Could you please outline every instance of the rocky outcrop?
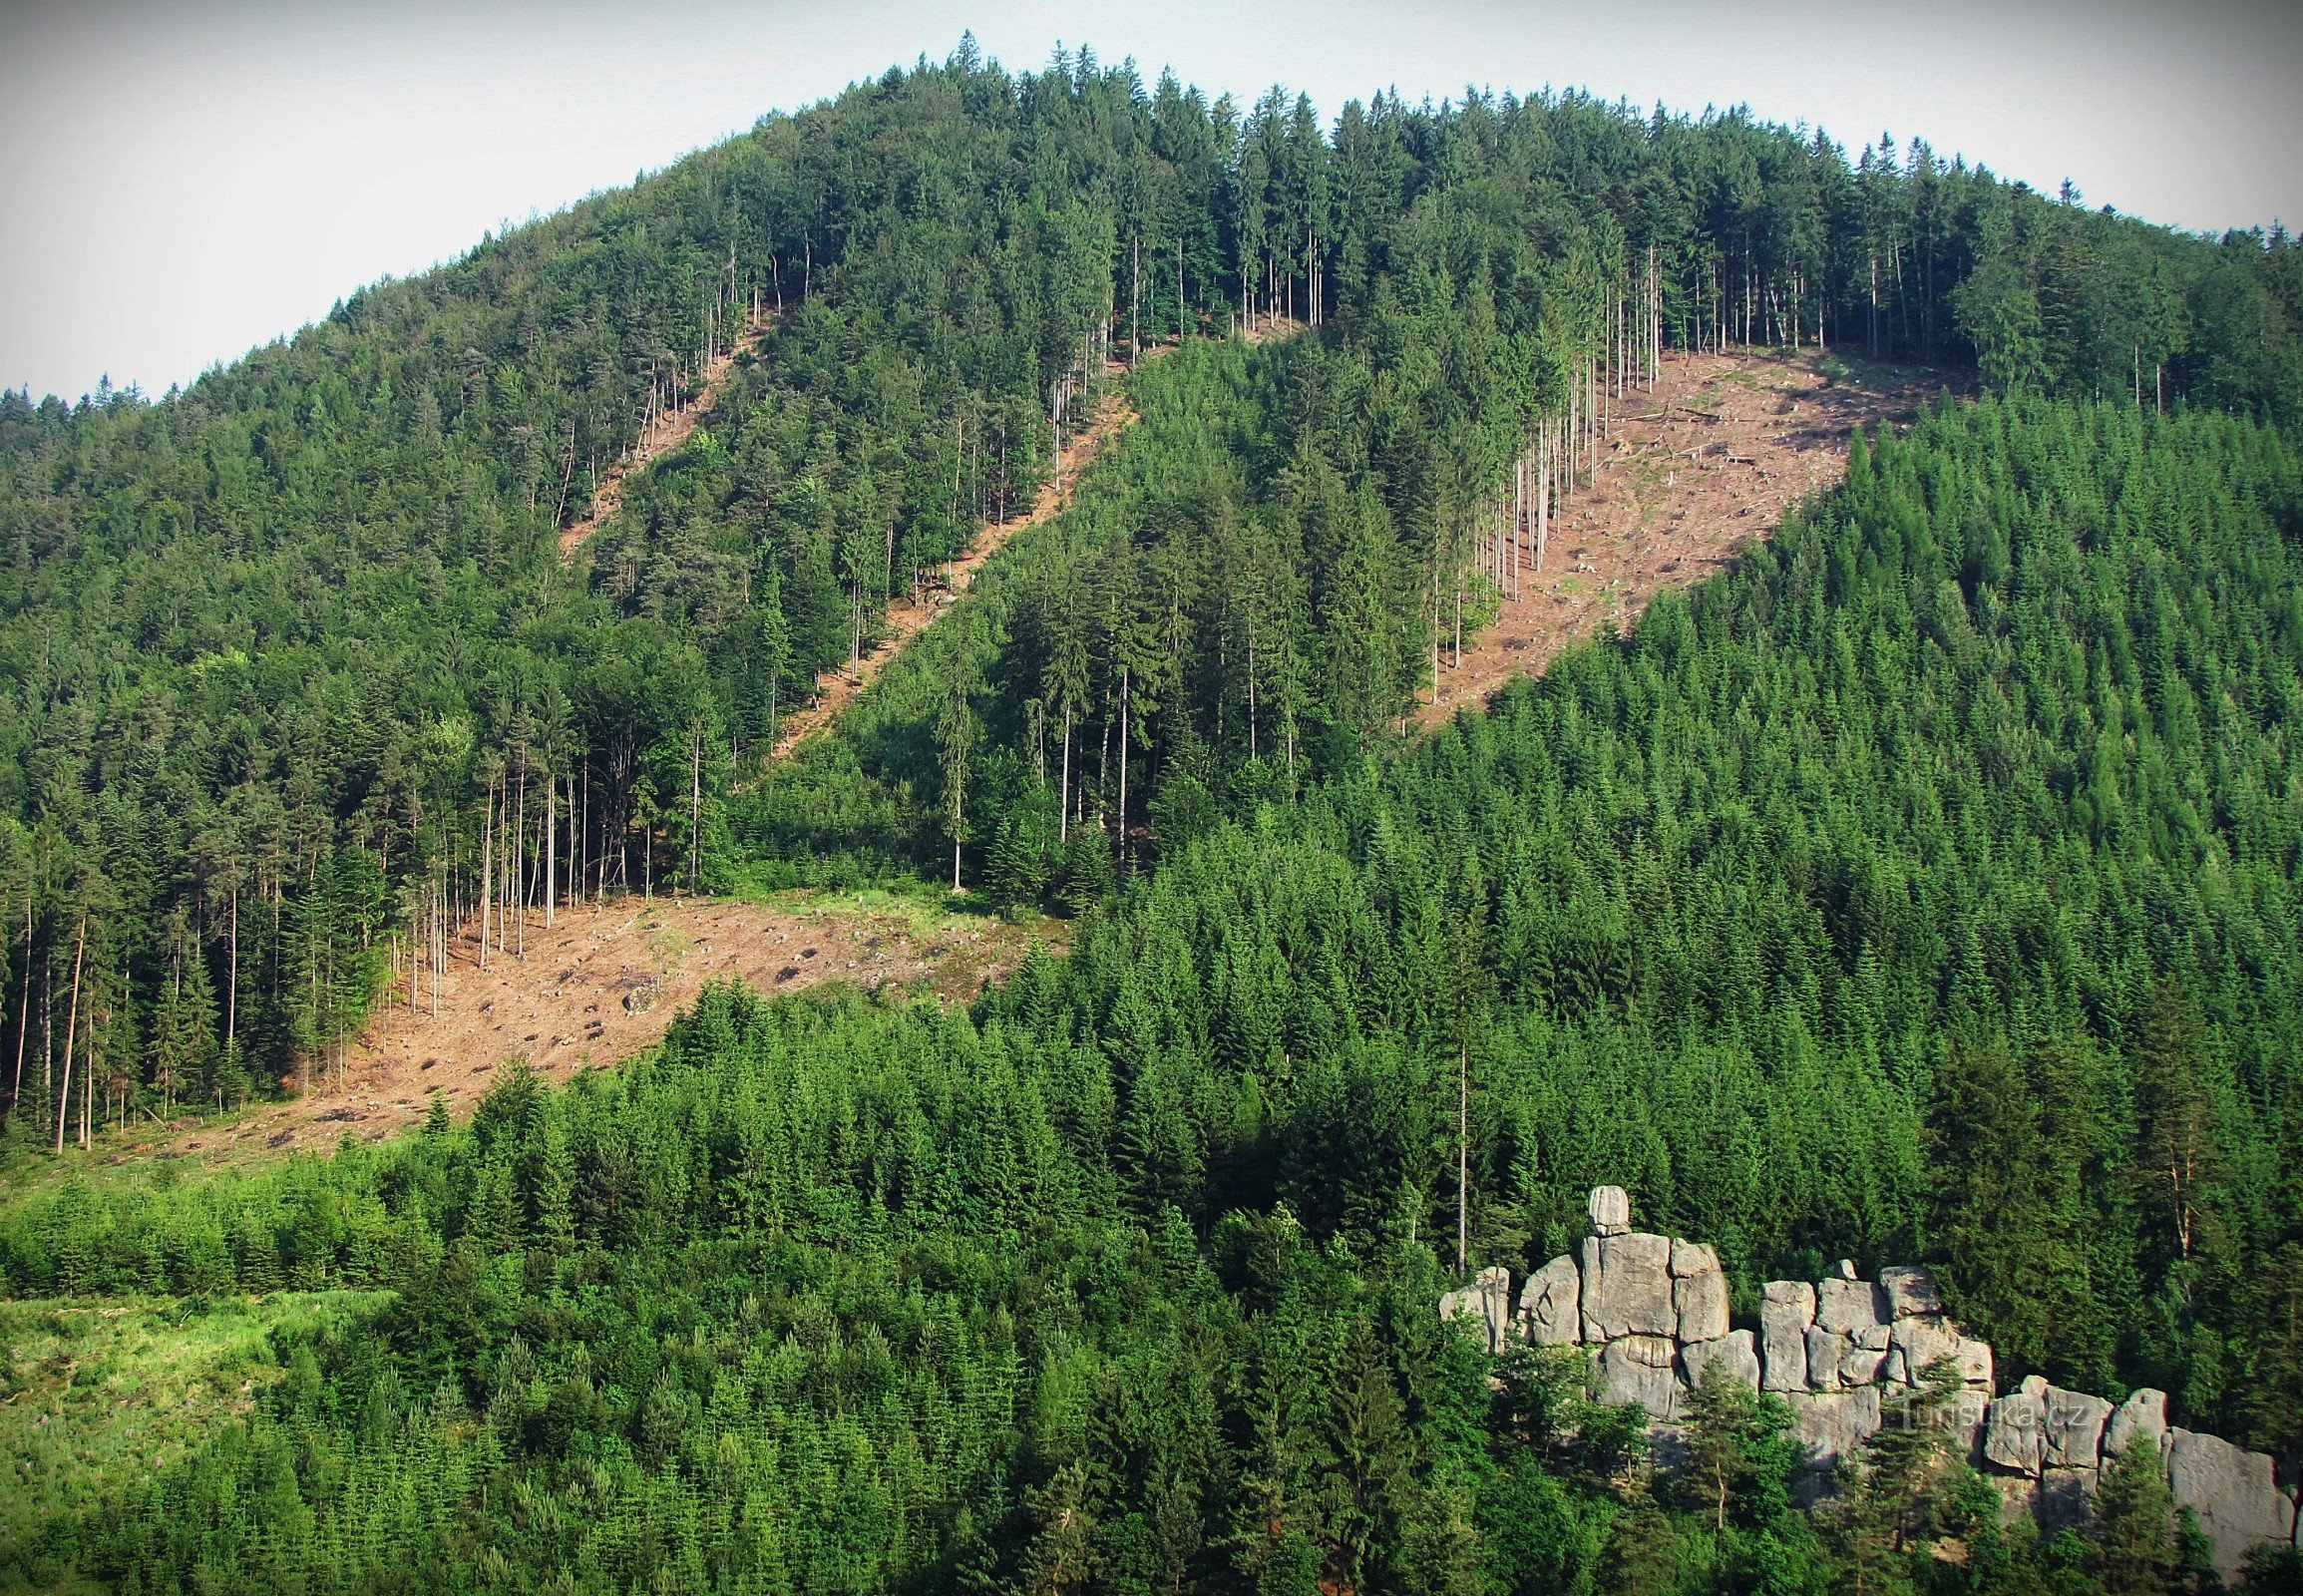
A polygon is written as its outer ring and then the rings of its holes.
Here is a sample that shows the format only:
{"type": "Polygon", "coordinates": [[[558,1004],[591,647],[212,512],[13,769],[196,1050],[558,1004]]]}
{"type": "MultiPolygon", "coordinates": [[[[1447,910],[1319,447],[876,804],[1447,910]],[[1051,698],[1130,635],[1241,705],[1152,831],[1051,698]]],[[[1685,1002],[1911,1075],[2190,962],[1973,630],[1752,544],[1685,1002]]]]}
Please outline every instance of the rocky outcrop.
{"type": "Polygon", "coordinates": [[[2248,1548],[2261,1541],[2293,1540],[2295,1530],[2296,1505],[2277,1485],[2270,1456],[2247,1451],[2213,1435],[2171,1426],[2166,1432],[2166,1459],[2170,1486],[2177,1508],[2191,1507],[2212,1548],[2216,1566],[2227,1580],[2236,1574],[2248,1548]]]}
{"type": "Polygon", "coordinates": [[[2118,1403],[2032,1378],[1997,1396],[1994,1350],[1948,1318],[1936,1282],[1924,1268],[1890,1267],[1868,1282],[1846,1261],[1826,1281],[1769,1281],[1761,1287],[1756,1330],[1732,1328],[1730,1284],[1712,1246],[1633,1230],[1631,1204],[1622,1187],[1599,1187],[1588,1204],[1595,1234],[1583,1242],[1581,1263],[1563,1254],[1528,1277],[1513,1308],[1509,1270],[1492,1266],[1441,1301],[1441,1317],[1466,1319],[1493,1352],[1515,1338],[1536,1346],[1590,1345],[1598,1399],[1639,1405],[1661,1426],[1685,1419],[1688,1394],[1714,1372],[1783,1396],[1820,1492],[1835,1464],[1857,1457],[1897,1399],[1942,1366],[1956,1371],[1958,1387],[1937,1413],[1960,1452],[1998,1482],[2010,1518],[2033,1513],[2047,1529],[2085,1522],[2106,1465],[2135,1443],[2161,1457],[2175,1502],[2193,1511],[2226,1578],[2235,1573],[2251,1545],[2297,1535],[2296,1501],[2275,1478],[2272,1459],[2209,1435],[2168,1426],[2165,1394],[2143,1389],[2118,1403]]]}
{"type": "Polygon", "coordinates": [[[1441,1300],[1440,1313],[1443,1320],[1462,1318],[1476,1323],[1491,1355],[1504,1348],[1511,1318],[1510,1273],[1505,1266],[1490,1266],[1479,1271],[1470,1287],[1446,1294],[1441,1300]]]}
{"type": "Polygon", "coordinates": [[[1562,1255],[1529,1276],[1520,1296],[1520,1322],[1525,1339],[1533,1346],[1573,1345],[1581,1340],[1581,1274],[1572,1258],[1562,1255]]]}

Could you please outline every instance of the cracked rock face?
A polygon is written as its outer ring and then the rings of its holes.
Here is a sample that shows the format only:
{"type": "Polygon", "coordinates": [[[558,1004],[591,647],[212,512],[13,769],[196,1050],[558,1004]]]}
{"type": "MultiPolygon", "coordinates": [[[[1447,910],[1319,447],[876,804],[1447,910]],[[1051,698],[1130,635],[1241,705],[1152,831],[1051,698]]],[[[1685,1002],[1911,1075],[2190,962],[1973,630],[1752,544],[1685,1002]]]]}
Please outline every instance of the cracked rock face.
{"type": "Polygon", "coordinates": [[[1765,1390],[1782,1393],[1804,1391],[1808,1384],[1806,1335],[1813,1322],[1816,1301],[1813,1287],[1805,1282],[1777,1281],[1764,1285],[1760,1313],[1760,1338],[1765,1390]]]}
{"type": "Polygon", "coordinates": [[[1729,1299],[1727,1278],[1715,1268],[1712,1272],[1676,1279],[1673,1286],[1678,1338],[1683,1342],[1694,1343],[1715,1341],[1728,1333],[1729,1299]]]}
{"type": "Polygon", "coordinates": [[[2044,1383],[2035,1379],[2025,1381],[2023,1390],[1990,1402],[1983,1450],[1987,1462],[1999,1469],[2037,1478],[2045,1462],[2045,1424],[2044,1383]]]}
{"type": "Polygon", "coordinates": [[[2163,1452],[2168,1428],[2166,1417],[2167,1395],[2150,1387],[2135,1390],[2113,1412],[2107,1427],[2103,1447],[2105,1462],[2123,1454],[2132,1440],[2140,1437],[2153,1453],[2163,1452]]]}
{"type": "Polygon", "coordinates": [[[1681,1350],[1681,1359],[1688,1387],[1692,1390],[1700,1388],[1708,1373],[1717,1368],[1722,1375],[1755,1388],[1760,1384],[1761,1368],[1750,1331],[1736,1330],[1715,1339],[1684,1345],[1681,1350]]]}
{"type": "Polygon", "coordinates": [[[1825,1471],[1843,1460],[1853,1460],[1864,1441],[1879,1430],[1881,1419],[1880,1396],[1874,1387],[1859,1391],[1792,1395],[1786,1398],[1793,1412],[1793,1435],[1807,1451],[1811,1467],[1825,1471]]]}
{"type": "Polygon", "coordinates": [[[2102,1437],[2112,1410],[2112,1403],[2103,1398],[2050,1386],[2044,1395],[2044,1463],[2051,1468],[2095,1469],[2099,1466],[2102,1437]]]}
{"type": "Polygon", "coordinates": [[[1670,1337],[1631,1335],[1609,1341],[1600,1358],[1597,1398],[1606,1403],[1637,1403],[1656,1419],[1671,1419],[1679,1414],[1681,1388],[1676,1369],[1676,1348],[1670,1337]]]}
{"type": "Polygon", "coordinates": [[[2175,1506],[2192,1508],[2211,1546],[2214,1564],[2227,1580],[2236,1575],[2249,1547],[2263,1540],[2291,1540],[2295,1531],[2295,1507],[2275,1483],[2272,1460],[2267,1454],[2250,1452],[2216,1436],[2176,1427],[2168,1429],[2167,1466],[2175,1506]]]}
{"type": "Polygon", "coordinates": [[[1564,1255],[1553,1259],[1529,1277],[1520,1295],[1521,1332],[1532,1346],[1573,1345],[1581,1341],[1581,1276],[1573,1258],[1564,1255]]]}
{"type": "Polygon", "coordinates": [[[1630,1229],[1630,1205],[1628,1195],[1622,1187],[1603,1186],[1594,1189],[1590,1194],[1588,1210],[1595,1232],[1602,1237],[1626,1234],[1630,1229]]]}
{"type": "Polygon", "coordinates": [[[1659,1235],[1628,1233],[1585,1240],[1581,1311],[1585,1341],[1607,1342],[1626,1336],[1674,1337],[1678,1322],[1669,1267],[1670,1241],[1659,1235]]]}
{"type": "Polygon", "coordinates": [[[1905,1266],[1891,1266],[1880,1270],[1878,1284],[1886,1299],[1889,1316],[1897,1321],[1915,1316],[1941,1314],[1943,1304],[1932,1274],[1924,1268],[1905,1266]]]}

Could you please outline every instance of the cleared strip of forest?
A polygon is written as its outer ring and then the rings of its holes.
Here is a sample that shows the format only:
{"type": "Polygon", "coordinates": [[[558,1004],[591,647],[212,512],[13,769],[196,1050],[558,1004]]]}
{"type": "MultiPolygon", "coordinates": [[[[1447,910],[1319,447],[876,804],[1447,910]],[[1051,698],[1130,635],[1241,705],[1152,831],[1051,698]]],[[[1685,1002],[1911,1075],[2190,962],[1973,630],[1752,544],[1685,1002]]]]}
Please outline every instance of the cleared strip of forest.
{"type": "Polygon", "coordinates": [[[436,1088],[461,1117],[517,1057],[552,1079],[616,1063],[660,1039],[669,1022],[710,981],[740,979],[765,994],[783,994],[836,982],[964,1001],[1017,967],[1032,942],[1061,935],[1059,922],[1023,927],[985,916],[948,914],[884,894],[794,894],[769,902],[662,896],[561,907],[551,928],[535,909],[519,934],[527,952],[492,952],[483,971],[470,933],[456,937],[436,1000],[428,978],[420,982],[418,1011],[410,1013],[403,990],[382,1003],[340,1061],[316,1067],[309,1091],[229,1120],[192,1128],[147,1122],[108,1140],[107,1163],[153,1156],[232,1157],[293,1148],[326,1148],[347,1133],[372,1141],[421,1121],[436,1088]]]}
{"type": "MultiPolygon", "coordinates": [[[[1106,391],[1090,424],[1058,455],[1057,468],[1025,514],[982,526],[964,555],[948,565],[941,585],[897,597],[889,604],[880,635],[855,662],[823,672],[808,703],[784,718],[770,759],[789,758],[804,739],[825,729],[863,692],[897,654],[931,624],[964,593],[977,572],[1017,534],[1054,516],[1069,502],[1077,482],[1105,446],[1139,418],[1119,381],[1129,368],[1115,359],[1105,365],[1106,391]]],[[[1273,316],[1241,334],[1251,344],[1293,336],[1303,323],[1273,316]]],[[[1141,358],[1149,361],[1174,349],[1174,343],[1146,346],[1141,358]]]]}
{"type": "Polygon", "coordinates": [[[1788,505],[1840,480],[1853,427],[1908,418],[1944,384],[1941,373],[1881,366],[1858,373],[1822,352],[1745,354],[1692,353],[1667,359],[1654,389],[1633,389],[1613,401],[1618,420],[1605,436],[1597,482],[1577,489],[1552,527],[1542,570],[1533,570],[1533,548],[1525,549],[1517,597],[1505,594],[1491,622],[1463,636],[1459,651],[1444,637],[1435,692],[1417,713],[1426,728],[1467,706],[1484,703],[1516,676],[1540,674],[1564,648],[1609,624],[1627,629],[1658,591],[1692,585],[1729,563],[1744,546],[1769,534],[1788,505]]]}
{"type": "Polygon", "coordinates": [[[583,516],[563,530],[558,541],[563,564],[572,563],[593,532],[620,507],[625,479],[684,443],[717,401],[740,356],[754,352],[777,321],[766,315],[754,322],[725,350],[706,363],[696,393],[686,404],[671,406],[647,421],[629,453],[606,468],[583,516]]]}

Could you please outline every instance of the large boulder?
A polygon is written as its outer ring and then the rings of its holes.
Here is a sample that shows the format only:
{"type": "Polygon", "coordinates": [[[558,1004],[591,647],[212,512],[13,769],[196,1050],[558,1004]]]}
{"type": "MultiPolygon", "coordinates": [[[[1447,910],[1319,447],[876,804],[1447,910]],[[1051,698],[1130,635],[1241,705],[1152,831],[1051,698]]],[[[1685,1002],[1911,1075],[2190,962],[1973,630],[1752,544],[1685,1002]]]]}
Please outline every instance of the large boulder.
{"type": "Polygon", "coordinates": [[[1727,1334],[1729,1315],[1728,1285],[1724,1274],[1716,1270],[1675,1279],[1673,1287],[1678,1339],[1684,1343],[1698,1343],[1718,1340],[1727,1334]]]}
{"type": "Polygon", "coordinates": [[[2149,1387],[2135,1391],[2111,1413],[2103,1442],[2103,1452],[2106,1462],[2124,1453],[2130,1441],[2139,1435],[2153,1452],[2163,1452],[2168,1426],[2166,1416],[2167,1395],[2149,1387]]]}
{"type": "Polygon", "coordinates": [[[1880,1396],[1874,1387],[1856,1392],[1795,1394],[1785,1396],[1793,1414],[1793,1435],[1806,1452],[1810,1467],[1826,1471],[1841,1461],[1854,1459],[1863,1443],[1879,1430],[1881,1419],[1880,1396]]]}
{"type": "Polygon", "coordinates": [[[1991,1398],[1983,1392],[1966,1388],[1951,1394],[1937,1413],[1937,1422],[1952,1435],[1956,1453],[1962,1461],[1974,1466],[1982,1461],[1981,1442],[1991,1398]]]}
{"type": "Polygon", "coordinates": [[[1878,1285],[1886,1299],[1890,1317],[1899,1320],[1921,1315],[1939,1314],[1942,1310],[1942,1301],[1932,1274],[1922,1267],[1893,1266],[1880,1270],[1878,1285]]]}
{"type": "Polygon", "coordinates": [[[1717,1367],[1727,1375],[1754,1388],[1760,1385],[1761,1369],[1750,1331],[1733,1331],[1716,1339],[1686,1344],[1681,1349],[1681,1359],[1687,1385],[1692,1390],[1701,1386],[1707,1372],[1717,1367]]]}
{"type": "Polygon", "coordinates": [[[1519,1299],[1522,1332],[1529,1345],[1550,1346],[1574,1344],[1581,1340],[1580,1273],[1574,1260],[1565,1255],[1555,1258],[1528,1277],[1519,1299]]]}
{"type": "Polygon", "coordinates": [[[2101,1397],[2065,1390],[2049,1385],[2043,1396],[2044,1463],[2047,1467],[2094,1470],[2100,1465],[2102,1437],[2112,1410],[2112,1403],[2101,1397]]]}
{"type": "Polygon", "coordinates": [[[1817,1289],[1816,1324],[1828,1331],[1852,1336],[1863,1329],[1884,1324],[1888,1319],[1886,1295],[1873,1283],[1856,1280],[1835,1279],[1819,1282],[1817,1289]]]}
{"type": "Polygon", "coordinates": [[[2045,1462],[2045,1381],[2036,1376],[2026,1380],[2018,1392],[1991,1401],[1984,1440],[1985,1460],[1998,1469],[2037,1478],[2045,1462]]]}
{"type": "Polygon", "coordinates": [[[1600,1357],[1597,1399],[1604,1403],[1637,1403],[1653,1418],[1668,1420],[1678,1415],[1681,1386],[1675,1368],[1676,1346],[1667,1336],[1631,1335],[1609,1341],[1600,1357]]]}
{"type": "Polygon", "coordinates": [[[2168,1430],[2167,1465],[2175,1506],[2191,1508],[2209,1541],[2214,1565],[2227,1581],[2236,1575],[2249,1547],[2265,1541],[2291,1541],[2295,1532],[2295,1506],[2275,1483],[2272,1457],[2249,1451],[2213,1435],[2173,1427],[2168,1430]]]}
{"type": "Polygon", "coordinates": [[[1765,1389],[1776,1392],[1798,1392],[1807,1389],[1806,1333],[1814,1318],[1815,1294],[1808,1282],[1775,1281],[1763,1286],[1760,1314],[1760,1341],[1763,1358],[1765,1389]]]}
{"type": "Polygon", "coordinates": [[[1627,1336],[1675,1337],[1678,1316],[1673,1299],[1669,1239],[1656,1235],[1633,1233],[1590,1238],[1585,1240],[1581,1304],[1584,1340],[1603,1343],[1627,1336]]]}
{"type": "Polygon", "coordinates": [[[1627,1192],[1619,1186],[1602,1186],[1593,1189],[1589,1195],[1588,1212],[1595,1231],[1601,1238],[1627,1234],[1630,1229],[1630,1205],[1627,1192]]]}
{"type": "Polygon", "coordinates": [[[1474,1322],[1488,1351],[1492,1354],[1502,1350],[1510,1320],[1511,1303],[1509,1270],[1503,1266],[1489,1266],[1478,1273],[1471,1286],[1444,1294],[1440,1304],[1441,1321],[1464,1319],[1474,1322]]]}

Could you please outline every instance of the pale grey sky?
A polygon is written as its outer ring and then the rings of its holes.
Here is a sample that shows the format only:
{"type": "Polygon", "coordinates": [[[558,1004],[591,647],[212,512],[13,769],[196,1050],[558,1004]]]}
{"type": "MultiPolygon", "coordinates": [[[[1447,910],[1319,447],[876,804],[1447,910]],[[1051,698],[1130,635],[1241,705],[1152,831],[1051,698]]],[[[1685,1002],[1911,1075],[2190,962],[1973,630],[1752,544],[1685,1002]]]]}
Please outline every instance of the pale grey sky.
{"type": "Polygon", "coordinates": [[[1383,88],[1440,99],[1470,84],[1527,92],[1553,85],[1687,111],[1743,102],[1764,118],[1820,126],[1849,148],[1892,130],[2050,190],[2069,176],[2089,200],[2198,230],[2303,217],[2303,5],[2027,0],[1890,5],[1592,0],[1390,6],[1359,0],[1182,0],[1164,5],[1087,0],[664,1],[652,5],[170,3],[165,0],[6,0],[0,12],[0,108],[12,153],[0,175],[0,385],[79,396],[105,374],[154,394],[317,317],[359,284],[453,257],[505,219],[551,210],[900,62],[946,56],[966,27],[1010,68],[1039,67],[1058,41],[1248,98],[1276,81],[1310,92],[1324,116],[1383,88]]]}

